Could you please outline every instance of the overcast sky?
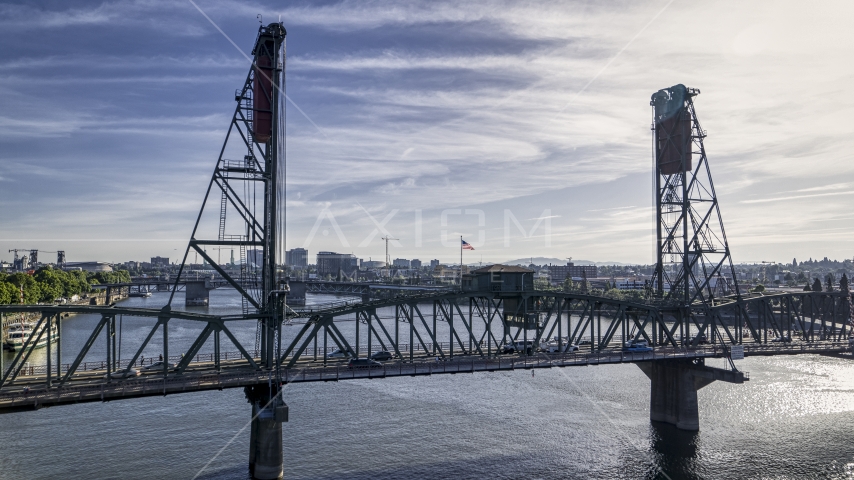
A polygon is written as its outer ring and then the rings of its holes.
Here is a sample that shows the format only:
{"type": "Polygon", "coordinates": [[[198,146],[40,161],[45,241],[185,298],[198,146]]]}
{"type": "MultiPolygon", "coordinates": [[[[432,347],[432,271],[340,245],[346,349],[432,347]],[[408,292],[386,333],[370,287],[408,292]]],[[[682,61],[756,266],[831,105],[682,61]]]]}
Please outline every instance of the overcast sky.
{"type": "MultiPolygon", "coordinates": [[[[695,102],[734,260],[740,262],[852,257],[854,232],[854,100],[847,90],[854,82],[854,5],[850,2],[698,2],[661,0],[620,2],[249,2],[196,0],[197,5],[248,55],[253,45],[260,12],[265,23],[281,18],[287,30],[287,93],[304,114],[287,105],[288,214],[287,246],[352,253],[362,258],[383,259],[385,231],[400,239],[391,258],[459,259],[458,234],[476,246],[467,261],[500,261],[532,256],[640,263],[653,263],[652,173],[649,95],[679,82],[702,91],[695,102]]],[[[183,251],[234,109],[234,90],[240,88],[249,67],[244,57],[190,2],[145,0],[120,2],[30,2],[0,6],[0,258],[11,260],[10,247],[67,251],[68,261],[145,259],[155,255],[178,257],[183,251]]]]}

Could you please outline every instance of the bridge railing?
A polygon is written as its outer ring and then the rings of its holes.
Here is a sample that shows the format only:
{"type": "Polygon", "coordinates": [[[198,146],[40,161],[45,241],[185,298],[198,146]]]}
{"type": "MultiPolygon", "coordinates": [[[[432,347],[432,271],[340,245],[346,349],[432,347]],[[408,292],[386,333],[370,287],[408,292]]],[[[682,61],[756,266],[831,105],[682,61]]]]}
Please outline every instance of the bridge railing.
{"type": "MultiPolygon", "coordinates": [[[[125,359],[119,360],[113,363],[111,371],[117,372],[132,368],[137,369],[152,365],[160,361],[159,357],[146,357],[138,360],[130,365],[130,359],[125,359]]],[[[82,361],[75,371],[79,372],[106,371],[108,363],[105,361],[82,361]]],[[[29,363],[24,365],[19,375],[40,376],[46,375],[47,371],[47,367],[44,363],[34,364],[29,363]]],[[[191,360],[191,364],[213,363],[215,360],[215,353],[199,353],[191,360]]],[[[240,351],[220,352],[219,359],[225,361],[246,360],[240,351]]],[[[181,355],[169,355],[169,363],[176,364],[185,358],[181,355]]],[[[61,375],[67,373],[71,366],[71,363],[63,363],[59,366],[61,375]]],[[[258,353],[257,350],[254,354],[255,359],[258,360],[258,353]]],[[[56,366],[51,366],[51,371],[56,372],[56,366]]]]}

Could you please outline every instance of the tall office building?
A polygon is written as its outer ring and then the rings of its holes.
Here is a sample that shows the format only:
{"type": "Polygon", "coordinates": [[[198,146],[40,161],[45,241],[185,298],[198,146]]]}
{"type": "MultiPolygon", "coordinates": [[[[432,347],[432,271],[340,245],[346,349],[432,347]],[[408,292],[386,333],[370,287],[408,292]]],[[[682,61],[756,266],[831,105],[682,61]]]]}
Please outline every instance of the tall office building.
{"type": "Polygon", "coordinates": [[[303,268],[307,267],[308,263],[308,251],[303,248],[296,248],[286,251],[286,259],[285,263],[290,266],[295,267],[299,267],[303,268]]]}
{"type": "Polygon", "coordinates": [[[341,254],[334,252],[319,252],[317,255],[317,273],[320,278],[330,274],[334,278],[339,278],[343,275],[352,276],[359,268],[358,258],[351,254],[341,254]]]}
{"type": "Polygon", "coordinates": [[[588,279],[597,278],[598,270],[595,265],[576,265],[573,263],[568,263],[564,266],[552,265],[547,266],[553,284],[560,284],[564,282],[567,277],[574,278],[582,278],[586,275],[588,279]]]}
{"type": "MultiPolygon", "coordinates": [[[[169,258],[167,257],[163,257],[158,256],[154,257],[151,257],[151,261],[150,263],[154,266],[168,266],[169,264],[169,258]]],[[[63,262],[64,260],[64,251],[63,253],[63,262]]]]}

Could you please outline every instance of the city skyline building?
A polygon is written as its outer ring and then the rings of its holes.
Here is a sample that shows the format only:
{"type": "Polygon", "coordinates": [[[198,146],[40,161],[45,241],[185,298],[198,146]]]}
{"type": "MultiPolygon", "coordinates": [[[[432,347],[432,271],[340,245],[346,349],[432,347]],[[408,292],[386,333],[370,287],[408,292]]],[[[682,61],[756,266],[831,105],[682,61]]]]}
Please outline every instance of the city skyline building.
{"type": "Polygon", "coordinates": [[[286,251],[286,256],[285,263],[290,266],[304,268],[308,266],[308,250],[303,248],[295,248],[286,251]]]}
{"type": "Polygon", "coordinates": [[[569,262],[565,265],[548,265],[547,267],[550,277],[551,283],[556,284],[561,284],[568,278],[594,278],[598,277],[598,269],[596,265],[576,265],[572,262],[569,262]]]}
{"type": "Polygon", "coordinates": [[[322,277],[328,275],[333,277],[339,279],[343,276],[352,276],[359,268],[359,259],[352,254],[344,254],[327,251],[320,251],[316,257],[316,263],[317,275],[322,277]]]}
{"type": "Polygon", "coordinates": [[[155,257],[151,257],[150,262],[152,265],[159,266],[167,266],[171,263],[169,263],[169,258],[167,257],[163,257],[157,256],[155,257]]]}

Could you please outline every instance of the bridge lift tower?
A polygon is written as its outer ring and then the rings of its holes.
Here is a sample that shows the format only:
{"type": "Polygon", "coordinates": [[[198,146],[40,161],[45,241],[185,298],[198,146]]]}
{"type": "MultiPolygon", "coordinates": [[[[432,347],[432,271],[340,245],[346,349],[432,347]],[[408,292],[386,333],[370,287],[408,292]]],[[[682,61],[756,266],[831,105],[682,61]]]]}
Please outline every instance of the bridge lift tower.
{"type": "Polygon", "coordinates": [[[692,99],[701,91],[680,84],[659,91],[652,95],[654,168],[657,236],[656,250],[657,262],[654,278],[654,290],[658,296],[686,309],[697,302],[711,306],[715,298],[730,294],[740,294],[706,153],[703,143],[707,133],[701,128],[692,99]]]}
{"type": "Polygon", "coordinates": [[[252,53],[252,64],[241,89],[235,92],[236,107],[167,305],[164,309],[169,311],[191,249],[199,255],[241,294],[244,314],[260,314],[255,355],[260,357],[259,367],[270,371],[270,382],[246,387],[245,392],[252,409],[249,469],[254,478],[265,479],[281,478],[283,473],[282,421],[286,420],[287,408],[281,397],[282,380],[278,378],[283,314],[287,285],[277,278],[278,259],[283,253],[284,226],[285,144],[284,71],[286,30],[281,22],[260,26],[252,53]],[[206,248],[226,248],[237,248],[240,252],[239,274],[206,252],[206,248]]]}
{"type": "MultiPolygon", "coordinates": [[[[695,348],[706,331],[721,336],[711,309],[717,299],[734,293],[739,302],[741,298],[703,141],[707,133],[701,128],[692,99],[701,91],[679,84],[652,94],[654,170],[657,240],[656,244],[657,262],[654,279],[654,291],[665,303],[660,313],[674,316],[673,327],[666,327],[671,338],[678,327],[682,344],[691,343],[695,348]],[[692,323],[697,327],[697,334],[689,341],[692,323]],[[724,273],[728,273],[732,285],[727,284],[724,273]]],[[[730,358],[731,371],[704,366],[703,359],[688,360],[667,360],[637,364],[651,380],[650,419],[675,424],[680,429],[699,430],[698,402],[697,391],[712,381],[719,380],[738,383],[744,379],[730,358]]]]}

